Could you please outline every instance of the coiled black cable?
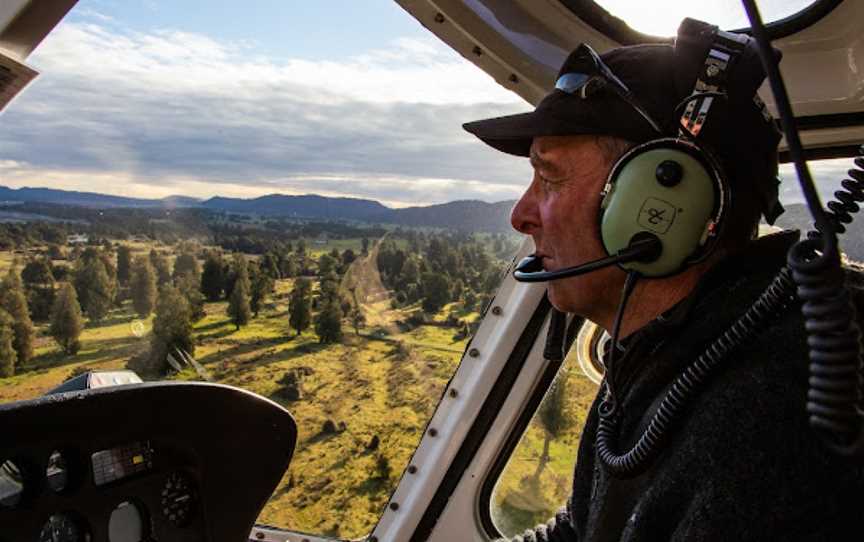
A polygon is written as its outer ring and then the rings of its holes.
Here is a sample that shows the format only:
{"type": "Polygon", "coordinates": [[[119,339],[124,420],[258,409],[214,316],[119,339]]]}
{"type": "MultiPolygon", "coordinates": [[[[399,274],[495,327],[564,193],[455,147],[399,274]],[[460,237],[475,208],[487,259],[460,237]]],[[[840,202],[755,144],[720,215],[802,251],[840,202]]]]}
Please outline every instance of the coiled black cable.
{"type": "MultiPolygon", "coordinates": [[[[822,231],[808,233],[809,238],[796,244],[788,254],[788,264],[797,285],[797,295],[801,300],[810,357],[809,388],[806,407],[810,424],[824,439],[831,448],[843,455],[861,455],[864,451],[864,433],[862,429],[862,367],[860,355],[860,331],[855,320],[855,311],[848,292],[844,286],[844,278],[838,255],[834,261],[816,255],[822,251],[822,231]]],[[[845,225],[852,221],[852,214],[859,210],[858,202],[864,201],[864,145],[854,163],[857,168],[848,171],[850,178],[841,182],[843,189],[834,193],[837,199],[829,203],[828,224],[834,234],[845,232],[845,225]]]]}
{"type": "Polygon", "coordinates": [[[675,381],[664,397],[648,425],[632,449],[619,455],[612,444],[617,438],[620,414],[608,393],[599,406],[600,419],[598,425],[596,444],[599,458],[612,475],[621,478],[629,478],[640,474],[657,454],[668,435],[673,423],[682,416],[687,405],[719,367],[721,362],[734,348],[754,335],[794,301],[794,284],[788,270],[784,268],[748,310],[727,330],[708,347],[675,381]]]}
{"type": "MultiPolygon", "coordinates": [[[[847,174],[852,178],[844,179],[841,183],[842,189],[834,192],[835,200],[828,202],[827,207],[831,212],[827,214],[828,222],[836,234],[846,233],[846,225],[852,222],[854,213],[857,213],[860,209],[859,203],[864,202],[864,144],[859,149],[859,157],[855,158],[854,163],[855,168],[848,170],[847,174]]],[[[812,238],[819,237],[818,227],[816,232],[811,232],[807,235],[812,238]]]]}
{"type": "Polygon", "coordinates": [[[830,213],[822,208],[806,162],[790,101],[764,25],[754,0],[742,0],[772,90],[791,157],[794,163],[802,191],[819,234],[798,243],[789,253],[788,262],[798,286],[798,294],[804,302],[803,309],[810,353],[810,388],[807,406],[810,424],[834,450],[845,455],[864,455],[864,420],[860,408],[861,389],[860,380],[861,354],[859,339],[860,333],[844,282],[837,241],[837,231],[846,231],[844,226],[858,208],[856,200],[861,188],[859,171],[851,170],[852,181],[846,195],[829,207],[830,213]]]}
{"type": "MultiPolygon", "coordinates": [[[[823,435],[831,448],[844,455],[859,455],[864,449],[864,434],[861,430],[861,403],[864,384],[859,356],[860,333],[854,321],[854,311],[847,291],[843,286],[843,272],[839,262],[813,257],[822,245],[817,232],[794,246],[788,255],[788,266],[782,269],[772,283],[748,311],[717,339],[675,381],[634,447],[625,453],[617,454],[612,443],[617,438],[620,413],[608,383],[606,396],[599,406],[600,417],[597,433],[597,449],[600,460],[615,477],[628,478],[642,473],[659,451],[674,421],[684,414],[684,409],[731,350],[754,335],[772,318],[791,304],[796,295],[801,300],[810,353],[810,372],[807,408],[810,424],[823,435]]],[[[841,183],[843,189],[834,193],[836,200],[828,203],[827,221],[839,233],[845,232],[845,224],[852,222],[852,215],[860,209],[856,202],[864,201],[864,145],[854,163],[857,168],[848,171],[850,178],[841,183]]]]}

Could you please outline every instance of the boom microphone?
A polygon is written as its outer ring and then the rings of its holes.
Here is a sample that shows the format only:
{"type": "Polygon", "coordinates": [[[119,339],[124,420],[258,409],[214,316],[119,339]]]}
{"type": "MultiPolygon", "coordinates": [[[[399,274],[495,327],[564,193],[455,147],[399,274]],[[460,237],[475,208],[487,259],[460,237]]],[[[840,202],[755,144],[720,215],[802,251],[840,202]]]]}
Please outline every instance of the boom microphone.
{"type": "Polygon", "coordinates": [[[628,246],[613,255],[583,264],[555,271],[544,271],[542,265],[542,258],[535,255],[531,255],[524,258],[517,264],[513,274],[516,281],[529,283],[551,281],[580,275],[595,271],[613,265],[636,261],[647,263],[651,262],[659,258],[662,252],[662,244],[658,236],[645,232],[641,232],[632,238],[628,246]]]}

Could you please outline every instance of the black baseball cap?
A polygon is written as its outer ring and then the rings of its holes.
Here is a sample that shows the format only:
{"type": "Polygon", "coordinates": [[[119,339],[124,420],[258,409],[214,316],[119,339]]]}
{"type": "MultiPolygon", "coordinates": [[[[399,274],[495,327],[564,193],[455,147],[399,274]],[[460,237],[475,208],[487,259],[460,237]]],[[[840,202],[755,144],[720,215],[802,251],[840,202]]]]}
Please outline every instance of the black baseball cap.
{"type": "MultiPolygon", "coordinates": [[[[673,137],[678,134],[681,102],[691,94],[712,42],[705,29],[717,29],[701,22],[685,18],[674,44],[647,44],[616,48],[600,55],[600,59],[629,90],[634,100],[660,126],[663,133],[659,135],[636,109],[614,92],[598,91],[585,97],[555,89],[542,99],[533,112],[493,118],[466,123],[463,127],[489,145],[505,153],[528,157],[533,137],[589,134],[614,136],[638,143],[661,137],[673,137]]],[[[748,38],[747,45],[728,75],[725,97],[715,101],[697,142],[717,158],[731,184],[750,183],[759,197],[763,213],[770,224],[783,210],[778,201],[777,154],[780,132],[775,121],[766,115],[758,100],[753,100],[765,76],[754,39],[748,38]]],[[[569,55],[559,70],[556,80],[563,75],[589,69],[578,48],[569,55]]]]}

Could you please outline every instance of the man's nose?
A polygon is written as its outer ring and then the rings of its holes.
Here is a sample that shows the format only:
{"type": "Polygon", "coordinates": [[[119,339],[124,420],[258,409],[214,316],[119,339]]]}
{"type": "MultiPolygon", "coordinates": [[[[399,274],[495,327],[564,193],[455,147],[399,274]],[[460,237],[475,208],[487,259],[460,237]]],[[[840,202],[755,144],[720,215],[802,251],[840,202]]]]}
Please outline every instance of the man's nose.
{"type": "Polygon", "coordinates": [[[528,235],[532,235],[540,226],[540,221],[535,188],[535,182],[533,182],[518,201],[511,212],[511,224],[513,228],[521,233],[528,235]]]}

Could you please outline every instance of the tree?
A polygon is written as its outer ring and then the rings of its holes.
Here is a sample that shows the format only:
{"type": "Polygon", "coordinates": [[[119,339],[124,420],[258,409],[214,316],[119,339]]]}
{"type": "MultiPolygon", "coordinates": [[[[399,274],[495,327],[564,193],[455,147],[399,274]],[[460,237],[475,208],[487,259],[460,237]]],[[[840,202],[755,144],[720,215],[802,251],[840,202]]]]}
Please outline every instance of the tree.
{"type": "Polygon", "coordinates": [[[280,255],[272,251],[267,251],[261,258],[259,262],[259,270],[274,280],[281,278],[280,263],[280,255]]]}
{"type": "Polygon", "coordinates": [[[339,291],[339,277],[332,271],[329,273],[321,277],[320,282],[320,296],[323,303],[332,301],[341,304],[341,297],[339,291]]]}
{"type": "Polygon", "coordinates": [[[31,359],[33,355],[35,331],[29,313],[22,281],[14,269],[10,269],[0,286],[1,295],[0,300],[0,308],[6,311],[11,318],[14,335],[13,344],[17,357],[17,362],[20,366],[31,359]]]}
{"type": "Polygon", "coordinates": [[[567,404],[568,373],[561,371],[539,407],[539,421],[544,431],[544,443],[542,452],[533,479],[538,480],[543,470],[550,460],[549,447],[551,441],[562,436],[565,432],[574,422],[574,418],[567,404]]]}
{"type": "Polygon", "coordinates": [[[263,302],[268,294],[272,292],[274,287],[274,281],[271,276],[258,266],[253,266],[250,281],[251,282],[250,301],[250,308],[255,317],[257,317],[263,302]]]}
{"type": "Polygon", "coordinates": [[[366,318],[365,315],[359,306],[354,306],[351,311],[349,316],[356,335],[359,335],[359,329],[365,326],[366,322],[366,318]]]}
{"type": "Polygon", "coordinates": [[[451,294],[450,299],[455,301],[459,300],[462,296],[464,289],[464,282],[460,279],[458,279],[453,282],[451,289],[451,294]]]}
{"type": "Polygon", "coordinates": [[[33,259],[28,261],[21,273],[21,277],[26,286],[36,284],[45,284],[49,283],[53,285],[54,281],[51,262],[45,259],[33,259]]]}
{"type": "Polygon", "coordinates": [[[160,290],[157,302],[152,335],[150,352],[151,364],[160,374],[164,374],[169,366],[166,356],[171,355],[176,359],[181,358],[185,355],[193,356],[195,348],[192,332],[191,313],[188,302],[175,286],[167,285],[160,290]]]}
{"type": "Polygon", "coordinates": [[[117,278],[121,286],[127,286],[132,275],[131,272],[132,261],[131,250],[127,245],[120,245],[117,250],[117,278]]]}
{"type": "Polygon", "coordinates": [[[322,254],[319,258],[318,266],[319,272],[319,276],[323,276],[335,271],[338,264],[337,260],[328,254],[322,254]]]}
{"type": "Polygon", "coordinates": [[[235,325],[237,330],[242,326],[248,324],[251,314],[248,277],[245,281],[238,277],[229,299],[229,304],[227,310],[228,314],[235,325]]]}
{"type": "Polygon", "coordinates": [[[29,260],[21,272],[21,277],[24,283],[30,315],[33,319],[39,321],[46,321],[50,319],[51,309],[55,299],[55,280],[52,270],[51,262],[45,259],[29,260]]]}
{"type": "Polygon", "coordinates": [[[157,283],[160,287],[171,282],[171,272],[168,260],[162,255],[154,249],[150,250],[149,257],[152,265],[156,273],[157,283]]]}
{"type": "Polygon", "coordinates": [[[342,264],[343,268],[347,270],[348,267],[355,261],[357,257],[353,250],[349,248],[344,251],[341,255],[342,264]]]}
{"type": "Polygon", "coordinates": [[[341,321],[343,314],[340,304],[336,300],[330,299],[325,301],[324,305],[316,318],[315,329],[316,333],[319,337],[319,342],[325,344],[338,342],[342,337],[341,321]]]}
{"type": "Polygon", "coordinates": [[[311,301],[310,297],[311,291],[311,285],[308,279],[302,278],[298,278],[295,283],[289,299],[289,323],[290,327],[296,330],[298,336],[306,329],[308,328],[311,322],[311,301]]]}
{"type": "Polygon", "coordinates": [[[463,300],[463,305],[465,309],[472,310],[476,306],[477,300],[477,296],[473,290],[469,288],[465,292],[463,300]]]}
{"type": "Polygon", "coordinates": [[[405,262],[402,267],[401,273],[402,281],[406,284],[418,283],[420,279],[420,271],[417,259],[416,257],[409,257],[405,262]]]}
{"type": "Polygon", "coordinates": [[[280,271],[283,277],[287,278],[291,278],[296,277],[299,273],[299,267],[296,261],[293,257],[289,257],[282,262],[280,266],[280,271]]]}
{"type": "Polygon", "coordinates": [[[191,321],[196,322],[205,316],[204,305],[205,300],[203,295],[200,290],[200,279],[197,275],[193,275],[189,273],[185,273],[176,280],[176,287],[186,299],[189,305],[191,321]]]}
{"type": "Polygon", "coordinates": [[[56,244],[50,244],[48,248],[47,253],[48,257],[53,260],[62,260],[66,258],[66,255],[64,250],[60,245],[56,244]]]}
{"type": "Polygon", "coordinates": [[[174,263],[173,276],[175,284],[179,281],[180,277],[186,274],[190,274],[196,277],[200,275],[201,271],[199,267],[198,262],[194,254],[190,252],[184,252],[177,257],[174,263]]]}
{"type": "Polygon", "coordinates": [[[14,376],[17,359],[17,355],[13,343],[14,339],[13,320],[11,316],[5,311],[0,308],[0,377],[4,378],[14,376]]]}
{"type": "Polygon", "coordinates": [[[80,348],[79,338],[84,326],[83,319],[75,288],[66,281],[61,287],[52,307],[51,314],[50,334],[67,355],[74,355],[80,348]]]}
{"type": "Polygon", "coordinates": [[[155,271],[152,266],[148,257],[139,257],[135,259],[132,269],[131,284],[130,283],[133,306],[139,317],[146,318],[154,310],[157,298],[157,280],[155,271]]]}
{"type": "Polygon", "coordinates": [[[427,272],[422,275],[421,280],[421,284],[423,299],[422,304],[423,310],[429,314],[433,314],[439,311],[449,300],[450,293],[447,280],[443,274],[432,272],[427,272]]]}
{"type": "Polygon", "coordinates": [[[207,256],[203,269],[201,280],[201,291],[208,300],[212,302],[217,301],[221,298],[225,285],[225,277],[223,271],[223,265],[219,254],[210,252],[207,256]]]}
{"type": "Polygon", "coordinates": [[[224,290],[226,299],[230,300],[235,284],[239,281],[245,282],[247,295],[251,292],[251,285],[248,262],[243,254],[238,252],[233,255],[231,262],[227,266],[223,267],[223,273],[226,277],[224,290]]]}
{"type": "Polygon", "coordinates": [[[115,291],[102,259],[95,257],[87,258],[83,257],[75,274],[75,286],[80,303],[85,313],[92,321],[97,322],[104,318],[113,304],[115,291]]]}

